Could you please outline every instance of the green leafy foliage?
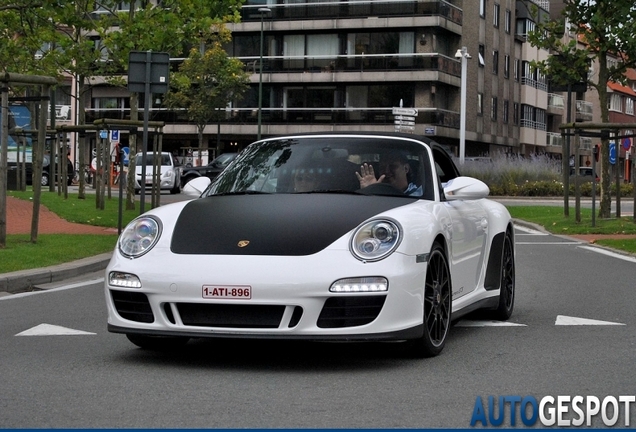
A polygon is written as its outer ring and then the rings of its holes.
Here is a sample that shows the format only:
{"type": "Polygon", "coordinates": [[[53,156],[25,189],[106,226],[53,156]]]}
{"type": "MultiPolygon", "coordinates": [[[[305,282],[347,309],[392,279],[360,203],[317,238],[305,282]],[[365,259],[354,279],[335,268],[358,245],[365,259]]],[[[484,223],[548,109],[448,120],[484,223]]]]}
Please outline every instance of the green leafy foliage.
{"type": "MultiPolygon", "coordinates": [[[[528,39],[533,46],[546,49],[553,55],[545,60],[533,62],[533,66],[537,68],[557,84],[575,83],[583,80],[598,93],[602,123],[609,123],[607,85],[610,81],[624,83],[626,69],[636,66],[636,58],[633,54],[636,50],[636,6],[633,0],[597,0],[593,1],[571,0],[564,0],[565,6],[559,20],[553,21],[538,19],[536,29],[528,34],[528,39]],[[588,65],[592,62],[596,64],[594,73],[587,73],[588,65]],[[566,32],[574,34],[571,39],[562,37],[566,32]],[[609,57],[617,58],[617,62],[608,62],[609,57]],[[564,28],[567,21],[569,28],[564,28]]],[[[608,140],[604,139],[601,148],[601,165],[600,174],[601,202],[598,216],[609,217],[611,206],[609,148],[608,140]]],[[[535,6],[535,16],[539,16],[538,10],[535,6]]]]}

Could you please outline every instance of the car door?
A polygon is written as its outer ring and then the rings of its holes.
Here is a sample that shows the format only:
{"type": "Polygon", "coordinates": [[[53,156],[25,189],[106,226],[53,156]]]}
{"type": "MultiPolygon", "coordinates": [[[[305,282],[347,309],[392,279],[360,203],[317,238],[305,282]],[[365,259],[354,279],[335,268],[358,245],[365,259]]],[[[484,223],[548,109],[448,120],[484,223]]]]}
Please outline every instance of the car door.
{"type": "MultiPolygon", "coordinates": [[[[475,290],[479,281],[485,252],[488,229],[488,223],[487,214],[480,200],[457,200],[449,201],[442,195],[441,199],[449,219],[446,223],[448,234],[450,238],[449,258],[451,270],[453,293],[453,298],[456,299],[475,290]]],[[[434,159],[438,176],[442,187],[450,180],[459,176],[459,171],[448,154],[443,149],[439,148],[433,151],[434,159]]]]}

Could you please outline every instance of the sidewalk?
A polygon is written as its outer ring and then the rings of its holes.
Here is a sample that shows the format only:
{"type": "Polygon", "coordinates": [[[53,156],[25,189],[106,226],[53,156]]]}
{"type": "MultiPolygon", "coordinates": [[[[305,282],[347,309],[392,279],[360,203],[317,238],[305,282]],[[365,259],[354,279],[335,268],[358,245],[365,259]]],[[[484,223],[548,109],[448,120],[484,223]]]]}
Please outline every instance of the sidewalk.
{"type": "MultiPolygon", "coordinates": [[[[107,253],[68,263],[47,267],[8,273],[0,274],[0,297],[5,293],[15,293],[33,290],[44,289],[44,285],[101,271],[105,269],[110,259],[111,254],[107,253]]],[[[107,228],[69,222],[59,217],[44,206],[40,206],[38,229],[38,234],[88,234],[117,235],[119,231],[115,228],[107,228]]],[[[7,196],[7,234],[31,234],[33,203],[31,202],[7,196]]]]}

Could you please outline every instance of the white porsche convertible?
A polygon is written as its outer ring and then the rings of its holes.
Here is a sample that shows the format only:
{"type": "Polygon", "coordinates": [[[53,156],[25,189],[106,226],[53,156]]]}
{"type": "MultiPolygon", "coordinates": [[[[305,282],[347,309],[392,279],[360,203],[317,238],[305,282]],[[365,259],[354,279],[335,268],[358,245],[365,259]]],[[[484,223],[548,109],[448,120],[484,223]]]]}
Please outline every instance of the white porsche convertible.
{"type": "Polygon", "coordinates": [[[487,199],[490,190],[481,180],[461,176],[448,153],[436,143],[416,135],[369,133],[302,134],[263,139],[248,146],[213,182],[204,177],[190,182],[184,192],[197,194],[198,198],[153,209],[131,222],[123,231],[106,271],[105,286],[109,331],[126,335],[131,342],[143,348],[176,347],[194,337],[296,339],[323,341],[403,341],[414,356],[437,356],[444,348],[453,320],[481,308],[494,319],[506,321],[512,314],[515,297],[515,249],[513,223],[506,207],[487,199]]]}

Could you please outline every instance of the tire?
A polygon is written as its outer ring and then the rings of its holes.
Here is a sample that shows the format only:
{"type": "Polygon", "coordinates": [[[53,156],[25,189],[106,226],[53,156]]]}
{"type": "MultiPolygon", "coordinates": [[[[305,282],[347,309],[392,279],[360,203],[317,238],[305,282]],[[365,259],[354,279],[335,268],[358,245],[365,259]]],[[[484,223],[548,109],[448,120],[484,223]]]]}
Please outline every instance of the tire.
{"type": "Polygon", "coordinates": [[[170,194],[179,194],[181,191],[180,182],[178,179],[175,183],[174,187],[170,189],[170,194]]]}
{"type": "Polygon", "coordinates": [[[189,337],[167,336],[151,336],[135,334],[126,334],[126,336],[130,342],[143,349],[152,350],[173,350],[184,346],[189,341],[189,337]]]}
{"type": "Polygon", "coordinates": [[[49,186],[49,177],[47,173],[43,173],[42,175],[41,182],[41,186],[49,186]]]}
{"type": "Polygon", "coordinates": [[[181,182],[181,186],[183,187],[190,181],[195,178],[198,178],[198,176],[188,176],[184,178],[183,179],[181,182]]]}
{"type": "Polygon", "coordinates": [[[494,311],[492,315],[494,319],[503,321],[508,320],[511,316],[514,308],[515,292],[515,264],[512,238],[511,234],[507,231],[504,240],[502,255],[502,261],[499,302],[498,307],[494,311]]]}
{"type": "Polygon", "coordinates": [[[408,341],[410,352],[416,357],[421,358],[437,356],[441,353],[445,345],[451,323],[452,288],[448,263],[444,250],[439,243],[435,243],[429,255],[424,291],[423,326],[423,334],[421,338],[408,341]]]}

